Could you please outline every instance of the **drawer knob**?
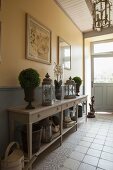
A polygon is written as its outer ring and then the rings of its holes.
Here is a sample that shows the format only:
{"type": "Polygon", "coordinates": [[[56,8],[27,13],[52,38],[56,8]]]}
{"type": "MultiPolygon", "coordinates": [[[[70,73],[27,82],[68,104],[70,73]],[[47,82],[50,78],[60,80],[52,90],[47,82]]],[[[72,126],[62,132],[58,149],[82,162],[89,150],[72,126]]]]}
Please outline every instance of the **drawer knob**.
{"type": "Polygon", "coordinates": [[[40,115],[40,114],[38,114],[37,116],[39,119],[40,115]]]}
{"type": "Polygon", "coordinates": [[[57,107],[57,110],[59,110],[59,107],[57,107]]]}

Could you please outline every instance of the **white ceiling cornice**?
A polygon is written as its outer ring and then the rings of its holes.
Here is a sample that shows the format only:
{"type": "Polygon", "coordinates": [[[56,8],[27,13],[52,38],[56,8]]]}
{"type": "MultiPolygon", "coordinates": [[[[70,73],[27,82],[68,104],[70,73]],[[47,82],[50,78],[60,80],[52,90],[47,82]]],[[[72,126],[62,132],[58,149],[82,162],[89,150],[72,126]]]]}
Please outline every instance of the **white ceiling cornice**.
{"type": "Polygon", "coordinates": [[[105,35],[108,34],[112,34],[113,32],[113,26],[110,27],[105,29],[104,29],[100,32],[96,31],[92,31],[84,33],[83,32],[83,37],[86,38],[97,36],[105,35]]]}
{"type": "Polygon", "coordinates": [[[90,0],[85,0],[86,3],[88,7],[91,14],[92,15],[93,8],[92,7],[92,1],[90,0]]]}

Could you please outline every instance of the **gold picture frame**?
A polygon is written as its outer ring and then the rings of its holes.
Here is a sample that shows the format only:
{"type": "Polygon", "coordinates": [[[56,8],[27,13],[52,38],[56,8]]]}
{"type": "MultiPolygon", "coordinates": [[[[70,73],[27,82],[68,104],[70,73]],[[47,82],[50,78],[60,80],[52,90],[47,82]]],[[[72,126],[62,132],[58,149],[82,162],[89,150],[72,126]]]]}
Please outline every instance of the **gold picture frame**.
{"type": "Polygon", "coordinates": [[[26,22],[27,20],[26,27],[26,57],[27,59],[43,63],[47,64],[51,64],[51,31],[46,27],[40,23],[31,16],[28,14],[26,14],[26,19],[27,17],[26,22]]]}

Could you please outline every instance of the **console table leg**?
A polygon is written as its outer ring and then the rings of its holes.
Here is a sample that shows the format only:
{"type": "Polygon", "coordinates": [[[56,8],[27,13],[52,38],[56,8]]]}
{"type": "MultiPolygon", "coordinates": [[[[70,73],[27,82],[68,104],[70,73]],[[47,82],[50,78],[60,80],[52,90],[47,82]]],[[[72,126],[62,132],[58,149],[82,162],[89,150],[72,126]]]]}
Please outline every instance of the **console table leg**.
{"type": "MultiPolygon", "coordinates": [[[[28,151],[28,156],[29,162],[32,158],[32,124],[27,124],[27,137],[28,151]]],[[[32,170],[32,164],[31,167],[30,166],[29,170],[32,170]]]]}
{"type": "Polygon", "coordinates": [[[87,99],[86,101],[86,123],[87,121],[87,99]]]}
{"type": "Polygon", "coordinates": [[[14,140],[14,118],[12,114],[10,114],[9,117],[9,126],[10,124],[9,130],[9,134],[10,142],[14,140]]]}
{"type": "Polygon", "coordinates": [[[76,106],[76,123],[77,121],[76,128],[76,132],[78,128],[78,103],[76,106]]]}
{"type": "Polygon", "coordinates": [[[63,127],[63,109],[60,114],[60,132],[61,136],[60,141],[60,145],[62,145],[62,139],[63,127]]]}

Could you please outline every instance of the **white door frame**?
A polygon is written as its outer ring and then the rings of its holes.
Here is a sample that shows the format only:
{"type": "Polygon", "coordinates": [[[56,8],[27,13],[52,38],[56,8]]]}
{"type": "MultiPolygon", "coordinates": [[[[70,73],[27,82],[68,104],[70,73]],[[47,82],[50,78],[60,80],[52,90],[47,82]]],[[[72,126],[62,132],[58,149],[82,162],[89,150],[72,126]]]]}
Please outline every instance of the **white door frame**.
{"type": "MultiPolygon", "coordinates": [[[[113,52],[109,53],[101,53],[97,55],[98,54],[94,54],[94,50],[93,47],[94,43],[91,43],[91,96],[92,96],[94,95],[95,97],[95,93],[96,92],[94,92],[97,87],[98,90],[98,87],[102,87],[102,94],[103,92],[102,96],[106,95],[106,93],[107,93],[105,88],[103,87],[107,85],[109,86],[107,87],[111,87],[109,88],[113,89],[113,87],[112,83],[106,83],[108,84],[102,83],[94,83],[94,58],[98,58],[99,56],[99,58],[104,57],[113,57],[113,52]]],[[[106,103],[108,103],[109,98],[107,94],[107,98],[102,97],[102,106],[100,103],[100,108],[96,106],[98,112],[99,111],[113,111],[112,103],[111,106],[110,104],[108,110],[105,109],[107,108],[106,105],[107,107],[106,103]]],[[[102,43],[103,41],[99,41],[98,43],[102,43]]],[[[108,41],[104,41],[105,42],[111,42],[107,40],[108,41]]],[[[112,96],[111,97],[112,99],[112,96]]]]}

